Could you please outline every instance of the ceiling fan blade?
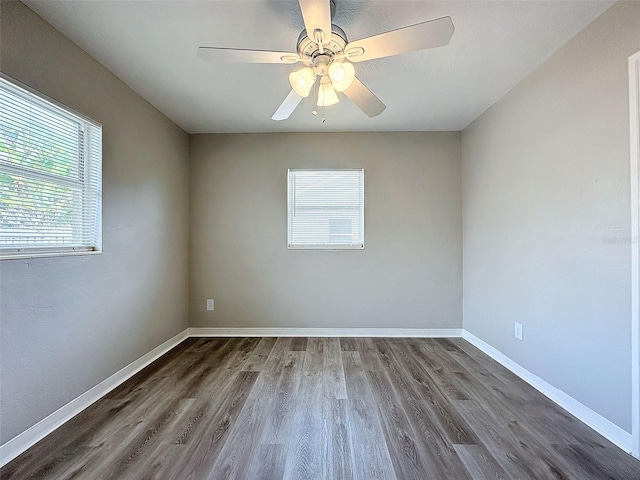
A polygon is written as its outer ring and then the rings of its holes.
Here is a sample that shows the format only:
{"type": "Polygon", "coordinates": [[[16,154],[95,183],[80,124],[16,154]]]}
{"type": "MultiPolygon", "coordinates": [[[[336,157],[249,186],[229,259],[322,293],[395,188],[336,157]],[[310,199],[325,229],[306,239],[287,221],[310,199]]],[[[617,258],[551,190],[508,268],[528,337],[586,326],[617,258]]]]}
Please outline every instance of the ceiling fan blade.
{"type": "Polygon", "coordinates": [[[382,113],[387,107],[363,84],[355,77],[352,83],[343,93],[352,101],[367,115],[372,118],[382,113]]]}
{"type": "Polygon", "coordinates": [[[443,46],[448,44],[454,32],[454,24],[449,16],[440,18],[369,37],[349,43],[345,48],[345,52],[348,59],[353,62],[358,62],[401,54],[443,46]]]}
{"type": "Polygon", "coordinates": [[[318,41],[315,34],[316,30],[320,30],[323,34],[323,43],[328,43],[331,38],[331,10],[329,0],[299,0],[299,3],[303,18],[307,35],[312,41],[318,41]]]}
{"type": "Polygon", "coordinates": [[[299,57],[296,53],[258,50],[237,49],[214,47],[198,47],[198,57],[207,61],[219,61],[233,63],[278,63],[291,64],[300,61],[299,57]]]}
{"type": "Polygon", "coordinates": [[[299,104],[302,101],[303,97],[299,95],[293,90],[291,91],[273,115],[272,120],[280,121],[288,119],[293,112],[299,104]]]}

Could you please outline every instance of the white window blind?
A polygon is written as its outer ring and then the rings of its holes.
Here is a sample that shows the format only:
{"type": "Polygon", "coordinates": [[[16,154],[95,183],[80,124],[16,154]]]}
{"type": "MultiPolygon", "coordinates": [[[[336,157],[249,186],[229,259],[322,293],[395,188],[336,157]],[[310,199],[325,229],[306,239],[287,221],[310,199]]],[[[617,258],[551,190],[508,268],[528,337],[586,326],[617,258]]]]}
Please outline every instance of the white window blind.
{"type": "Polygon", "coordinates": [[[288,174],[288,248],[327,249],[341,249],[364,248],[364,169],[322,170],[297,170],[289,169],[288,174]]]}
{"type": "Polygon", "coordinates": [[[101,250],[101,210],[102,130],[100,125],[50,101],[0,76],[0,257],[91,251],[101,250]]]}

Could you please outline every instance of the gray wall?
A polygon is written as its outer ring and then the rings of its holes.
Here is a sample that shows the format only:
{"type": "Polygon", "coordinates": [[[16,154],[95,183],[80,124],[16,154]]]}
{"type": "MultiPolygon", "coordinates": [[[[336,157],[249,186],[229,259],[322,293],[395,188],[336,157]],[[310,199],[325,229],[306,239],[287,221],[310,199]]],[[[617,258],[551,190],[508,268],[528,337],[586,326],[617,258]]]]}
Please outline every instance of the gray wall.
{"type": "Polygon", "coordinates": [[[188,135],[86,54],[19,2],[2,2],[0,67],[2,71],[103,124],[103,255],[0,261],[1,372],[0,443],[4,443],[71,400],[187,327],[188,319],[188,135]]]}
{"type": "Polygon", "coordinates": [[[279,327],[364,327],[461,328],[461,192],[460,133],[249,134],[191,135],[190,321],[192,326],[279,327]],[[344,251],[287,250],[287,168],[365,167],[365,249],[344,251]],[[206,298],[215,298],[215,312],[205,311],[206,298]]]}
{"type": "Polygon", "coordinates": [[[134,360],[191,324],[195,326],[461,328],[464,305],[464,327],[518,362],[629,431],[630,405],[629,210],[627,56],[640,49],[640,4],[619,2],[463,132],[459,133],[200,135],[190,137],[116,78],[19,2],[2,2],[0,70],[104,124],[104,255],[0,261],[0,388],[0,444],[8,440],[134,360]],[[365,251],[291,251],[286,249],[286,169],[312,167],[364,167],[366,172],[365,251]],[[524,322],[525,342],[513,340],[513,321],[524,322]],[[216,312],[205,312],[205,298],[216,299],[216,312]],[[462,298],[463,258],[465,287],[462,298]]]}
{"type": "Polygon", "coordinates": [[[640,49],[640,2],[623,2],[614,5],[465,130],[462,134],[464,226],[464,328],[624,429],[630,431],[631,392],[630,267],[630,197],[627,57],[640,49]],[[524,343],[513,338],[514,321],[524,324],[524,343]]]}

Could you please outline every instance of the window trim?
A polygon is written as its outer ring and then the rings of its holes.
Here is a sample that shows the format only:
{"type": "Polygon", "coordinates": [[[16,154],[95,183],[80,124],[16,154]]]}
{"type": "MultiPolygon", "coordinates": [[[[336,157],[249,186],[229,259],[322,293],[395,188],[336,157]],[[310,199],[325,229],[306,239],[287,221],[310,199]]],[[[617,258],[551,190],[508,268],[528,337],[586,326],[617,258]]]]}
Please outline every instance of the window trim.
{"type": "Polygon", "coordinates": [[[364,194],[365,172],[365,168],[357,168],[324,167],[320,168],[291,168],[287,170],[287,195],[286,199],[287,207],[287,250],[313,250],[330,251],[353,250],[364,250],[365,226],[365,201],[364,194]],[[291,190],[291,172],[298,172],[300,171],[316,172],[331,171],[352,171],[361,172],[362,176],[362,188],[360,192],[360,205],[362,210],[361,233],[362,245],[328,245],[320,244],[308,245],[290,244],[291,232],[291,207],[289,199],[289,195],[291,190]]]}
{"type": "MultiPolygon", "coordinates": [[[[96,247],[83,246],[15,247],[0,247],[0,261],[67,256],[103,254],[102,221],[103,199],[102,188],[102,171],[103,165],[101,153],[99,172],[100,177],[98,197],[100,206],[96,222],[96,247]]],[[[7,74],[0,72],[1,79],[36,97],[41,101],[49,104],[56,109],[61,116],[75,122],[79,120],[102,130],[102,124],[91,118],[56,100],[7,74]]],[[[32,177],[41,177],[46,180],[51,180],[48,175],[36,171],[27,173],[32,177]]],[[[21,169],[10,165],[5,167],[18,173],[27,172],[30,168],[21,169]]],[[[55,179],[58,184],[71,183],[76,183],[63,178],[55,179]]],[[[88,186],[82,190],[83,197],[87,195],[88,186]]],[[[85,167],[84,176],[86,177],[88,171],[85,167]]]]}

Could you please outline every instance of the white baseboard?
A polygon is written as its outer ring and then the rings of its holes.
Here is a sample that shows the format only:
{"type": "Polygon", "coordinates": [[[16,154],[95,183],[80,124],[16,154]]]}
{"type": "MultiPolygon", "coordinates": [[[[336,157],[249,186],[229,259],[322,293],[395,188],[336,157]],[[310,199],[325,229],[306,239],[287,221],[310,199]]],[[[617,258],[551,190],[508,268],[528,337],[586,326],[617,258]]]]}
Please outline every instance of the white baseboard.
{"type": "Polygon", "coordinates": [[[406,338],[447,337],[462,337],[462,329],[453,328],[441,329],[388,328],[223,328],[190,327],[188,331],[189,336],[194,337],[402,337],[406,338]]]}
{"type": "Polygon", "coordinates": [[[95,386],[6,443],[0,446],[0,468],[6,464],[128,379],[188,337],[248,337],[271,336],[308,337],[396,337],[415,338],[462,337],[534,387],[553,401],[625,451],[630,453],[632,444],[632,435],[625,431],[567,394],[527,370],[476,336],[463,329],[414,329],[392,328],[196,328],[191,327],[173,337],[95,386]]]}
{"type": "Polygon", "coordinates": [[[466,330],[462,331],[462,337],[470,343],[508,369],[542,393],[563,408],[629,454],[632,446],[632,435],[589,408],[563,391],[558,389],[541,378],[532,373],[496,349],[466,330]]]}
{"type": "Polygon", "coordinates": [[[162,355],[173,348],[188,337],[188,329],[186,329],[120,370],[92,388],[74,399],[37,423],[12,439],[0,446],[0,468],[6,464],[85,409],[128,379],[162,355]]]}

